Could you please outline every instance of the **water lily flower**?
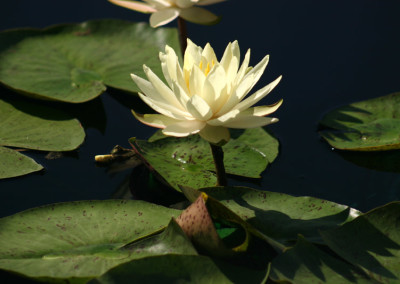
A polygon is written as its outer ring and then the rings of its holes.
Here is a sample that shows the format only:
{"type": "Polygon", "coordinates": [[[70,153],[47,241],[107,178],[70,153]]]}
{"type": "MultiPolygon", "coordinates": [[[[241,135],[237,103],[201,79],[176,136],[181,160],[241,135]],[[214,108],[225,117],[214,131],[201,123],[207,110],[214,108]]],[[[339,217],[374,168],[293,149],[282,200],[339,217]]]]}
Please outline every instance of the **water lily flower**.
{"type": "Polygon", "coordinates": [[[159,56],[166,84],[146,66],[143,67],[148,81],[134,74],[130,75],[142,92],[138,96],[159,114],[142,114],[133,113],[138,120],[150,126],[163,129],[163,133],[168,136],[183,137],[197,133],[203,138],[213,144],[223,144],[230,140],[229,128],[236,128],[243,129],[264,126],[278,121],[277,118],[265,117],[278,109],[281,104],[282,100],[272,105],[251,107],[265,97],[281,80],[281,76],[269,84],[249,96],[248,94],[264,72],[269,59],[268,54],[253,68],[249,66],[250,50],[248,50],[240,67],[240,54],[238,42],[229,43],[220,61],[218,61],[213,49],[208,43],[203,49],[196,45],[188,39],[188,45],[184,55],[183,69],[174,50],[170,46],[165,46],[165,53],[161,52],[159,56]]]}
{"type": "Polygon", "coordinates": [[[149,0],[137,1],[115,0],[108,0],[112,3],[126,8],[144,13],[151,13],[150,24],[153,28],[167,24],[177,18],[178,16],[190,22],[201,24],[210,24],[215,22],[219,19],[216,15],[203,8],[196,6],[203,6],[221,2],[226,0],[149,0]]]}

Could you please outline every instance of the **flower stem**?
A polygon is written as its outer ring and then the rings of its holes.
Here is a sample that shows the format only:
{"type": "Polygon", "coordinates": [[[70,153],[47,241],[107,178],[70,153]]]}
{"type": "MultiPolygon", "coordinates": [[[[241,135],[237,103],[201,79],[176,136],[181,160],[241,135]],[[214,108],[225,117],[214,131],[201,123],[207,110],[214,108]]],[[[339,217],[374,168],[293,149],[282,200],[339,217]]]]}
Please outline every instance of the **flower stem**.
{"type": "Polygon", "coordinates": [[[213,157],[216,170],[217,180],[217,186],[226,186],[227,184],[226,174],[224,165],[223,161],[224,155],[223,150],[221,146],[213,145],[215,144],[210,143],[210,145],[213,157]]]}
{"type": "Polygon", "coordinates": [[[184,19],[180,17],[178,17],[178,23],[179,37],[181,49],[182,54],[183,56],[187,46],[187,37],[188,39],[187,32],[186,23],[184,19]]]}

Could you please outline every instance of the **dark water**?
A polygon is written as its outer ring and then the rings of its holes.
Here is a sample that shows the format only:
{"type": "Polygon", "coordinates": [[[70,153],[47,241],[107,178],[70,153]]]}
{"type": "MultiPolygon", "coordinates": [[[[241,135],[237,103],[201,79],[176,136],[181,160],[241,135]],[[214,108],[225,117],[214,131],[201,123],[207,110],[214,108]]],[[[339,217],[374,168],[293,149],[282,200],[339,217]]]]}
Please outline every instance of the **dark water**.
{"type": "MultiPolygon", "coordinates": [[[[251,65],[255,65],[266,54],[270,54],[270,64],[256,88],[264,86],[282,73],[283,79],[277,88],[263,102],[272,103],[283,97],[284,103],[275,116],[280,118],[280,122],[270,128],[280,140],[280,156],[266,171],[258,184],[230,181],[236,184],[244,184],[267,190],[299,195],[310,195],[349,205],[364,211],[400,198],[400,169],[394,161],[399,152],[364,154],[345,153],[333,150],[321,140],[317,132],[319,120],[327,111],[344,104],[388,94],[400,90],[400,22],[397,17],[400,10],[400,1],[352,0],[307,0],[303,1],[293,0],[268,1],[254,0],[230,0],[208,8],[223,16],[221,23],[213,27],[188,25],[189,37],[200,46],[209,41],[220,58],[228,41],[238,40],[243,54],[248,47],[252,50],[251,65]]],[[[64,201],[111,198],[120,185],[128,178],[130,171],[112,175],[94,165],[94,155],[107,153],[117,144],[129,148],[128,137],[147,138],[154,130],[136,121],[128,108],[112,95],[105,93],[97,100],[80,107],[87,113],[87,117],[79,117],[86,130],[86,141],[74,155],[54,160],[46,160],[41,152],[29,154],[46,168],[45,172],[7,180],[0,180],[0,216],[6,216],[25,209],[40,205],[64,201]]],[[[105,0],[38,1],[21,0],[17,1],[3,1],[0,5],[0,29],[20,27],[43,27],[58,23],[82,21],[101,18],[117,18],[138,21],[147,21],[148,16],[114,6],[105,0]]],[[[0,95],[7,92],[1,88],[0,95]]]]}

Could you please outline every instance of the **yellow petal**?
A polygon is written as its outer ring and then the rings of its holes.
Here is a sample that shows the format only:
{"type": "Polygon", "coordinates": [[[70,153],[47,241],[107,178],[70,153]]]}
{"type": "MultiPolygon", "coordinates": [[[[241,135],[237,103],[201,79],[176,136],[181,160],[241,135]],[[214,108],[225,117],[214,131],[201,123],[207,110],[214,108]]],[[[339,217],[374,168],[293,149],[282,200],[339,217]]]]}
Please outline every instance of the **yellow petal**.
{"type": "Polygon", "coordinates": [[[216,144],[224,143],[224,144],[230,140],[230,134],[228,129],[224,127],[220,126],[216,126],[206,125],[199,133],[200,136],[207,141],[211,143],[216,144]]]}

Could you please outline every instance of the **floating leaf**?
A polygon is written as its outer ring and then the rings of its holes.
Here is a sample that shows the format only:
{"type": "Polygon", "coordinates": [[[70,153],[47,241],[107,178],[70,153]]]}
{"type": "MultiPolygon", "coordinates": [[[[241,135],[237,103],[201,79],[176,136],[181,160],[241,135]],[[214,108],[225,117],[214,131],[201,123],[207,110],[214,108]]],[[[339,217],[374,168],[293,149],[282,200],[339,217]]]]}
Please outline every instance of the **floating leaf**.
{"type": "Polygon", "coordinates": [[[180,50],[176,29],[166,28],[153,29],[144,23],[134,23],[118,20],[94,20],[76,24],[59,25],[41,29],[19,29],[7,31],[0,33],[0,81],[7,86],[26,95],[41,99],[78,103],[90,100],[101,94],[107,86],[126,91],[135,92],[140,91],[130,78],[131,72],[144,77],[142,65],[146,64],[157,73],[161,73],[161,67],[158,57],[158,52],[168,44],[176,50],[180,50]]]}
{"type": "Polygon", "coordinates": [[[399,283],[400,279],[400,202],[393,202],[379,208],[377,208],[336,229],[321,232],[322,237],[328,246],[340,256],[349,262],[361,268],[371,277],[382,283],[399,283]]]}
{"type": "Polygon", "coordinates": [[[96,283],[105,284],[146,283],[216,283],[220,284],[231,283],[264,283],[268,275],[268,270],[257,270],[235,265],[223,261],[207,258],[209,257],[198,255],[166,255],[164,256],[150,257],[137,260],[123,264],[111,270],[102,277],[98,279],[96,283]]]}
{"type": "MultiPolygon", "coordinates": [[[[184,185],[196,188],[216,185],[215,168],[209,144],[197,135],[192,135],[185,138],[180,138],[170,137],[162,139],[157,138],[154,142],[132,139],[130,141],[133,146],[146,161],[153,168],[173,187],[179,191],[178,185],[184,185]]],[[[227,173],[242,176],[254,178],[258,178],[263,170],[276,158],[278,151],[278,143],[276,139],[262,128],[256,128],[234,132],[230,141],[223,147],[224,153],[224,162],[227,173]]]]}
{"type": "Polygon", "coordinates": [[[35,162],[34,160],[18,152],[8,148],[0,147],[0,178],[9,178],[27,174],[32,172],[39,171],[44,168],[35,162]]]}
{"type": "Polygon", "coordinates": [[[355,103],[336,109],[325,115],[320,124],[331,129],[320,131],[320,135],[334,148],[345,150],[362,151],[378,151],[396,149],[400,149],[400,93],[394,93],[389,95],[355,103]]]}
{"type": "MultiPolygon", "coordinates": [[[[73,282],[81,282],[90,278],[97,277],[118,264],[126,262],[134,258],[151,255],[151,251],[160,254],[161,241],[182,243],[186,237],[161,235],[149,240],[142,240],[141,243],[126,245],[147,236],[164,227],[172,217],[179,215],[180,211],[171,209],[140,201],[107,200],[109,201],[90,201],[63,203],[36,208],[0,219],[0,269],[16,272],[29,277],[44,279],[48,278],[61,279],[68,279],[73,282]],[[138,250],[143,244],[147,249],[138,250]],[[160,246],[157,250],[157,242],[160,246]]],[[[169,244],[165,249],[173,251],[174,245],[169,244]]]]}
{"type": "Polygon", "coordinates": [[[301,284],[318,283],[330,283],[334,284],[355,283],[374,283],[365,276],[361,276],[355,267],[350,264],[345,262],[326,253],[305,240],[303,237],[299,236],[299,239],[294,247],[289,249],[272,261],[270,278],[278,282],[282,281],[283,282],[287,281],[291,283],[301,284]]]}
{"type": "MultiPolygon", "coordinates": [[[[84,142],[85,133],[79,121],[62,112],[54,110],[49,107],[42,106],[36,103],[27,101],[13,100],[8,101],[0,100],[0,146],[10,146],[45,151],[67,151],[75,149],[84,142]]],[[[35,171],[40,170],[42,167],[29,158],[19,153],[10,153],[14,150],[4,150],[5,148],[1,147],[0,156],[2,170],[0,170],[0,178],[4,178],[13,177],[26,174],[35,171]]]]}
{"type": "Polygon", "coordinates": [[[24,101],[6,101],[0,100],[0,145],[7,146],[20,147],[30,149],[46,151],[68,151],[76,149],[83,143],[85,135],[84,131],[79,121],[64,113],[32,102],[24,101]]]}
{"type": "Polygon", "coordinates": [[[343,205],[324,200],[311,197],[295,197],[281,193],[268,192],[245,187],[213,187],[200,189],[223,204],[238,215],[244,220],[267,236],[284,244],[296,240],[298,234],[304,235],[308,240],[316,242],[321,242],[319,231],[323,229],[335,228],[344,223],[352,220],[360,214],[360,212],[343,205]]]}

